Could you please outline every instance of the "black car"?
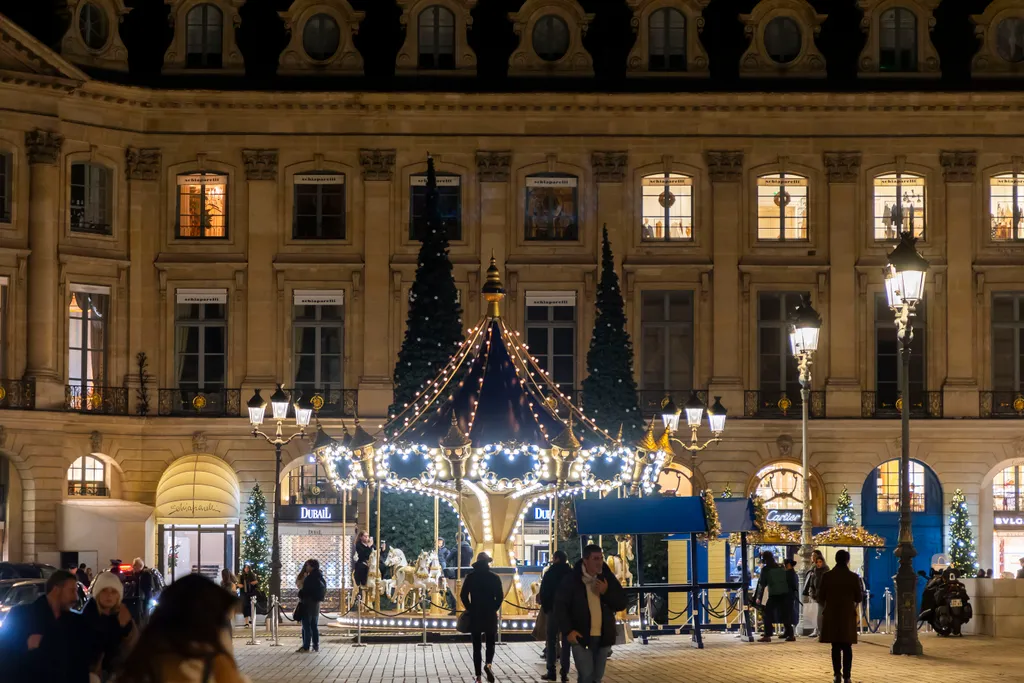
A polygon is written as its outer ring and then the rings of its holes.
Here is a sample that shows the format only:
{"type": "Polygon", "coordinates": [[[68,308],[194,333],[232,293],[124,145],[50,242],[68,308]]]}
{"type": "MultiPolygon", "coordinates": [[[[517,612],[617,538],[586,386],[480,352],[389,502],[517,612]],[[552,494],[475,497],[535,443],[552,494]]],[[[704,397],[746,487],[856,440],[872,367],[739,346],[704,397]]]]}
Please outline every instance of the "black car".
{"type": "Polygon", "coordinates": [[[53,573],[57,571],[57,567],[48,564],[40,563],[22,563],[0,562],[0,580],[15,579],[48,579],[53,573]]]}

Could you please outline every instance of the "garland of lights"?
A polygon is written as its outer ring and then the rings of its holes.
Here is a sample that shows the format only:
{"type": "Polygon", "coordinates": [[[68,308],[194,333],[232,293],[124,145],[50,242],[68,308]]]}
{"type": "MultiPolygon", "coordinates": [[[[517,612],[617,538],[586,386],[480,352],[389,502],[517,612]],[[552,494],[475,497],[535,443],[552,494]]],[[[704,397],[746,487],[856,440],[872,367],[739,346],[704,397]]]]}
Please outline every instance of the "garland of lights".
{"type": "MultiPolygon", "coordinates": [[[[747,534],[747,541],[754,545],[795,545],[800,543],[800,534],[776,522],[768,522],[767,517],[767,508],[764,501],[760,496],[753,494],[751,498],[754,508],[754,524],[756,531],[747,534]]],[[[737,533],[732,533],[729,539],[730,544],[735,545],[741,543],[741,535],[737,533]]]]}
{"type": "Polygon", "coordinates": [[[697,534],[698,541],[705,545],[712,541],[717,541],[722,529],[712,490],[709,488],[702,492],[701,496],[703,504],[707,529],[706,533],[697,534]]]}
{"type": "Polygon", "coordinates": [[[883,547],[885,543],[884,539],[859,526],[847,525],[840,525],[829,528],[813,537],[813,544],[821,546],[866,547],[883,547]]]}

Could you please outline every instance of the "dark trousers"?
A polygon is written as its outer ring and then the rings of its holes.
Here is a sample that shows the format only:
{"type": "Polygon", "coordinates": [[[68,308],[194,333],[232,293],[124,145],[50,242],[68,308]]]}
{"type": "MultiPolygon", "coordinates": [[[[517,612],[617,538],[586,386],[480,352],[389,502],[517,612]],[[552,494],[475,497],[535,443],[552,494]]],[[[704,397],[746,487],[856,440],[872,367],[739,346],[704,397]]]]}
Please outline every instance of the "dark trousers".
{"type": "Polygon", "coordinates": [[[837,677],[842,676],[845,681],[851,679],[852,661],[852,645],[843,643],[831,643],[831,654],[834,676],[837,677]]]}
{"type": "Polygon", "coordinates": [[[791,604],[792,600],[789,595],[769,597],[764,613],[764,636],[771,638],[774,632],[774,622],[781,621],[784,625],[784,633],[786,638],[792,637],[794,634],[793,624],[791,623],[791,604]]]}
{"type": "Polygon", "coordinates": [[[320,614],[319,611],[319,603],[304,603],[304,612],[301,620],[302,634],[302,648],[308,650],[312,647],[318,649],[319,645],[319,637],[318,622],[320,614]]]}
{"type": "Polygon", "coordinates": [[[545,654],[548,673],[552,678],[555,674],[556,654],[560,652],[559,660],[561,677],[564,678],[568,675],[570,659],[570,645],[563,635],[560,639],[557,621],[554,614],[550,612],[547,616],[546,627],[546,645],[545,654]]]}
{"type": "Polygon", "coordinates": [[[486,657],[485,661],[488,666],[493,662],[495,651],[496,635],[496,631],[474,631],[471,633],[473,648],[473,659],[475,671],[475,675],[479,678],[482,674],[482,663],[481,658],[483,641],[486,641],[486,657]]]}

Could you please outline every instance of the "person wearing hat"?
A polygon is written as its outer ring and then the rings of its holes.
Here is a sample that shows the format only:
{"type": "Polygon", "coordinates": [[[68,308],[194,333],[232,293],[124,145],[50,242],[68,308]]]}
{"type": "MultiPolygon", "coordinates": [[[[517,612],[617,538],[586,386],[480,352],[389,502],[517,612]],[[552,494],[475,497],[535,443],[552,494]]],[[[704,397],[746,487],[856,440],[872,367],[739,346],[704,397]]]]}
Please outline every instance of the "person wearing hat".
{"type": "Polygon", "coordinates": [[[486,641],[486,658],[483,670],[489,683],[493,683],[495,679],[492,669],[498,622],[498,614],[504,597],[501,580],[490,568],[491,558],[486,552],[480,552],[472,566],[473,571],[464,579],[460,593],[461,600],[469,614],[469,624],[473,645],[473,653],[476,681],[480,682],[482,673],[481,660],[482,641],[486,641]]]}
{"type": "Polygon", "coordinates": [[[96,577],[90,589],[90,598],[83,610],[82,615],[86,630],[85,653],[90,669],[99,674],[100,681],[109,680],[136,637],[136,628],[130,612],[123,601],[124,591],[123,584],[119,576],[109,571],[104,571],[96,577]]]}

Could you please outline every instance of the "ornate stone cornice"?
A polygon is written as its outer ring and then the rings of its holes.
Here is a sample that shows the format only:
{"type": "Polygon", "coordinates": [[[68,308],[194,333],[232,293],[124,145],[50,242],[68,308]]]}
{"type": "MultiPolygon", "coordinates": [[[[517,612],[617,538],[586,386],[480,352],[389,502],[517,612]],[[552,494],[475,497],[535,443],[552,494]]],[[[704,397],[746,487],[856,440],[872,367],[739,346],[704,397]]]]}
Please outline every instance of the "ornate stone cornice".
{"type": "Polygon", "coordinates": [[[511,161],[512,156],[510,151],[477,151],[476,158],[479,178],[480,182],[509,182],[511,161]]]}
{"type": "Polygon", "coordinates": [[[943,168],[944,180],[948,183],[968,183],[974,181],[977,161],[977,155],[975,151],[940,151],[940,162],[943,168]]]}
{"type": "Polygon", "coordinates": [[[158,180],[161,172],[162,154],[160,148],[140,148],[128,147],[125,151],[126,166],[125,171],[127,180],[158,180]]]}
{"type": "Polygon", "coordinates": [[[599,152],[592,153],[592,163],[595,181],[602,183],[619,183],[625,180],[628,162],[628,156],[626,152],[599,152]]]}
{"type": "Polygon", "coordinates": [[[64,138],[62,134],[39,129],[25,133],[25,142],[29,164],[56,164],[59,157],[64,138]]]}
{"type": "Polygon", "coordinates": [[[744,156],[742,151],[705,151],[705,158],[709,176],[712,182],[738,182],[742,181],[743,162],[744,156]]]}
{"type": "Polygon", "coordinates": [[[393,177],[396,160],[396,149],[361,149],[359,153],[363,179],[367,181],[390,181],[393,177]]]}
{"type": "Polygon", "coordinates": [[[857,182],[861,165],[862,156],[860,152],[824,152],[823,157],[828,183],[853,183],[857,182]]]}
{"type": "Polygon", "coordinates": [[[274,149],[251,150],[247,149],[242,151],[246,180],[269,180],[273,181],[277,180],[278,162],[278,150],[274,149]]]}

